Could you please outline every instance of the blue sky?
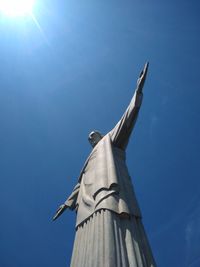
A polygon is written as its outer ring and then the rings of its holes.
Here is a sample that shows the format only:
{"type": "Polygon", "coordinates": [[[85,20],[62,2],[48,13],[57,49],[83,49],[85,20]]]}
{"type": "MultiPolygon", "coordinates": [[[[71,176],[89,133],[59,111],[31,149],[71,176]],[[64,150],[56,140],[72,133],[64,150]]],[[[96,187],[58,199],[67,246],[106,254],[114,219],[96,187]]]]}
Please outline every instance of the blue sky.
{"type": "Polygon", "coordinates": [[[143,215],[143,220],[158,267],[198,267],[200,263],[200,185],[199,176],[200,126],[199,122],[200,106],[199,76],[200,54],[199,14],[200,6],[199,1],[127,0],[93,0],[59,1],[37,0],[33,13],[41,28],[39,28],[31,17],[11,18],[1,15],[0,22],[0,144],[0,207],[1,211],[0,230],[0,267],[42,267],[69,266],[74,236],[75,213],[67,212],[56,222],[52,222],[51,218],[59,205],[67,198],[76,182],[80,170],[91,148],[87,140],[88,133],[95,128],[105,134],[113,127],[123,113],[133,94],[138,76],[146,60],[150,62],[149,72],[144,91],[144,99],[140,114],[127,151],[127,162],[143,215]]]}

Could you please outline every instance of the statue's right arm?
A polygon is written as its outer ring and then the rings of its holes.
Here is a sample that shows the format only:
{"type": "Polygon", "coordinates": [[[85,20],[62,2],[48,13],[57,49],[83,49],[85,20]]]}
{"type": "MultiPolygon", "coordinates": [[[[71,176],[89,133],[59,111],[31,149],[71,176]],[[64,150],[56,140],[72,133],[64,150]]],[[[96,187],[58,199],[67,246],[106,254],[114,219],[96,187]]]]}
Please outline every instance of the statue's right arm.
{"type": "Polygon", "coordinates": [[[77,198],[79,193],[80,185],[80,183],[77,183],[77,184],[74,188],[71,194],[64,203],[64,205],[65,205],[72,210],[74,210],[76,207],[77,198]]]}
{"type": "Polygon", "coordinates": [[[55,220],[68,208],[72,210],[76,209],[77,205],[76,205],[80,187],[80,183],[78,183],[74,188],[71,194],[68,198],[57,210],[53,218],[53,220],[55,220]]]}

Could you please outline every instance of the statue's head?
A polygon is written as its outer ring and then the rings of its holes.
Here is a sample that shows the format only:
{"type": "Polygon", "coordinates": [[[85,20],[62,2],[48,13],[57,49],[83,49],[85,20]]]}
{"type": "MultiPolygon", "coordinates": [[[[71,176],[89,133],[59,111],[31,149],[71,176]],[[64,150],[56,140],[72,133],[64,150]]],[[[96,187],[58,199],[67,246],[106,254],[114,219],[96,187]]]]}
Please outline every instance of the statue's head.
{"type": "Polygon", "coordinates": [[[88,139],[90,143],[92,146],[93,147],[97,146],[96,145],[102,138],[103,137],[101,133],[95,130],[96,131],[93,131],[89,134],[88,139]]]}

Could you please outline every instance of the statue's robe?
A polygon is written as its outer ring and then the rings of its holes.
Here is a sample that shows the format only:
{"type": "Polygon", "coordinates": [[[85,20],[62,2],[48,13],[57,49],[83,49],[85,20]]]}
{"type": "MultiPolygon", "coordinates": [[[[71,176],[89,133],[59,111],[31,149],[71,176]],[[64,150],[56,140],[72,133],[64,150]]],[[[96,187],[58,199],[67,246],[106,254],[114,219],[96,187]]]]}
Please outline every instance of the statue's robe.
{"type": "Polygon", "coordinates": [[[126,157],[125,152],[129,138],[135,124],[142,101],[142,94],[136,90],[134,95],[128,107],[120,120],[114,128],[99,141],[92,151],[85,163],[79,177],[78,182],[69,198],[66,200],[65,204],[77,212],[76,231],[76,235],[71,263],[71,267],[126,267],[130,266],[139,267],[156,267],[141,221],[141,213],[137,202],[129,173],[126,164],[126,157]]]}

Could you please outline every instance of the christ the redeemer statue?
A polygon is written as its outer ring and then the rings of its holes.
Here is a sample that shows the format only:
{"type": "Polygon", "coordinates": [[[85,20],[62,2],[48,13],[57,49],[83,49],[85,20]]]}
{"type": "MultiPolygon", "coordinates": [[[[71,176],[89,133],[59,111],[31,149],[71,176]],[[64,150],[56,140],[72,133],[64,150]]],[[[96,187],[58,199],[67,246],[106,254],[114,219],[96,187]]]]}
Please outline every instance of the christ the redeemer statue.
{"type": "Polygon", "coordinates": [[[76,233],[70,267],[154,267],[156,266],[146,234],[143,226],[141,213],[136,198],[130,176],[126,164],[126,149],[129,139],[137,118],[142,101],[143,92],[142,92],[148,68],[148,63],[146,63],[137,82],[137,86],[133,97],[130,103],[122,117],[113,129],[105,135],[97,131],[90,132],[88,139],[93,149],[85,163],[79,177],[78,182],[72,193],[64,203],[57,211],[54,220],[64,212],[68,208],[77,212],[76,229],[76,233]]]}

